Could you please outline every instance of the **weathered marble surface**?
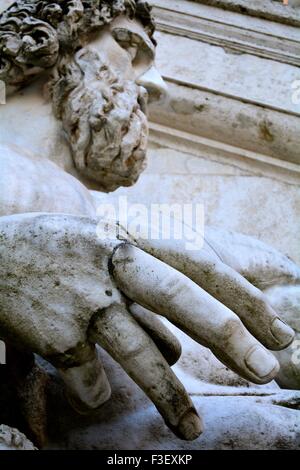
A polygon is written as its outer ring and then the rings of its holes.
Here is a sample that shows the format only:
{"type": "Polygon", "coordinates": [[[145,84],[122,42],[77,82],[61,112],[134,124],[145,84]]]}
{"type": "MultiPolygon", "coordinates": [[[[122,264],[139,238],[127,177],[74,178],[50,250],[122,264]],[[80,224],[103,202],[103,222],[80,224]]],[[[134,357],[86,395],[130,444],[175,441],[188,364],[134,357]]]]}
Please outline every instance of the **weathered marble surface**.
{"type": "Polygon", "coordinates": [[[116,364],[101,350],[101,355],[113,390],[112,397],[94,416],[79,417],[66,406],[57,386],[52,390],[53,413],[49,426],[51,442],[47,448],[52,449],[158,449],[215,449],[234,450],[241,449],[300,449],[300,427],[299,393],[282,391],[274,383],[256,388],[241,381],[236,375],[228,373],[222,365],[213,359],[214,378],[211,374],[211,353],[198,345],[192,344],[188,338],[179,336],[183,346],[183,355],[175,370],[187,388],[197,409],[201,413],[205,427],[203,434],[196,441],[188,443],[176,438],[165,428],[161,419],[153,406],[136,386],[116,364]],[[209,381],[216,380],[215,386],[200,381],[199,377],[205,362],[210,371],[207,377],[209,381]],[[218,378],[223,383],[226,376],[229,386],[221,387],[218,378]]]}
{"type": "Polygon", "coordinates": [[[4,425],[0,425],[0,450],[35,450],[34,445],[27,439],[25,435],[21,433],[16,429],[4,425]]]}
{"type": "Polygon", "coordinates": [[[299,25],[300,19],[299,11],[297,9],[300,5],[299,0],[289,0],[289,6],[283,5],[283,0],[252,0],[251,4],[246,0],[195,0],[196,2],[205,4],[224,9],[227,9],[245,14],[256,16],[265,19],[271,19],[271,20],[294,25],[299,25]]]}
{"type": "MultiPolygon", "coordinates": [[[[91,358],[84,347],[78,352],[73,347],[84,344],[91,314],[119,298],[118,285],[130,297],[149,307],[161,307],[163,314],[175,315],[183,300],[175,294],[172,309],[168,309],[170,297],[162,295],[160,299],[147,290],[146,283],[155,285],[154,276],[146,268],[157,263],[141,252],[130,249],[129,254],[118,249],[111,257],[120,240],[95,246],[89,227],[96,223],[75,216],[79,214],[91,216],[95,213],[97,197],[60,169],[77,176],[80,169],[80,139],[72,141],[74,162],[66,145],[52,148],[51,144],[64,141],[58,134],[60,128],[51,113],[49,102],[42,107],[43,97],[31,102],[39,88],[38,84],[28,89],[27,101],[19,96],[15,103],[4,108],[2,131],[6,137],[1,154],[4,167],[15,180],[2,179],[5,186],[1,222],[7,250],[2,269],[10,274],[10,287],[15,290],[19,279],[23,281],[22,296],[16,297],[4,296],[6,336],[13,330],[25,345],[45,356],[61,369],[61,375],[69,391],[70,402],[76,410],[84,403],[92,408],[109,397],[109,390],[102,367],[94,351],[91,358]],[[20,102],[20,108],[29,105],[23,127],[17,132],[18,142],[11,143],[18,122],[11,118],[20,102]],[[22,328],[24,308],[31,299],[35,300],[30,326],[22,328]],[[21,215],[30,211],[68,212],[75,215],[21,215]],[[41,139],[33,139],[34,132],[30,129],[33,116],[38,121],[41,139]],[[54,192],[46,190],[55,180],[60,196],[54,205],[54,192]],[[26,277],[24,269],[18,270],[18,258],[33,269],[26,277]],[[52,318],[58,304],[63,314],[59,325],[52,318]],[[33,285],[48,293],[34,298],[33,285]],[[108,261],[112,256],[113,281],[107,269],[108,261]],[[86,376],[93,379],[92,387],[86,387],[86,376]],[[87,362],[87,369],[80,362],[82,353],[87,362]],[[104,268],[102,272],[97,268],[100,257],[104,268]],[[18,317],[9,316],[10,310],[18,311],[18,317]],[[71,359],[72,368],[62,367],[71,359]],[[10,219],[6,214],[22,213],[10,219]],[[23,178],[22,187],[17,187],[18,180],[23,178]],[[65,276],[59,276],[59,269],[64,269],[65,276]],[[49,329],[59,334],[49,336],[49,329]],[[144,263],[136,264],[135,256],[144,263]],[[35,184],[42,176],[42,185],[35,184]],[[29,104],[35,107],[35,117],[29,104]],[[55,260],[59,253],[59,267],[55,260]],[[39,223],[44,233],[39,234],[39,223]],[[141,274],[137,276],[136,265],[141,274]]],[[[203,438],[192,444],[181,443],[163,426],[153,407],[116,364],[103,353],[109,378],[115,390],[111,400],[92,418],[74,417],[61,395],[61,388],[52,385],[52,417],[62,416],[58,426],[51,422],[53,446],[64,448],[194,448],[299,448],[299,392],[281,391],[275,383],[258,388],[230,372],[207,350],[197,345],[181,333],[174,330],[183,343],[183,356],[175,370],[195,402],[196,407],[205,420],[207,426],[203,438]]],[[[208,239],[215,247],[208,251],[209,263],[197,258],[191,262],[180,246],[153,246],[140,242],[139,246],[186,274],[216,297],[232,304],[240,302],[238,291],[230,295],[231,283],[221,293],[214,290],[215,279],[199,275],[208,267],[217,266],[216,257],[224,258],[221,271],[213,273],[220,278],[230,267],[246,276],[259,287],[266,288],[283,280],[287,283],[299,280],[299,270],[286,258],[257,242],[234,235],[212,232],[208,239]]],[[[112,347],[120,340],[111,328],[111,337],[102,327],[118,327],[119,312],[108,309],[90,331],[91,339],[98,340],[148,393],[150,384],[136,379],[141,372],[157,377],[158,370],[149,361],[149,349],[138,365],[112,347]]],[[[263,327],[258,336],[275,349],[292,338],[288,327],[281,327],[281,338],[268,337],[268,329],[273,327],[274,313],[265,298],[257,297],[255,317],[242,318],[255,328],[253,318],[263,327]],[[267,327],[257,313],[267,313],[267,327]]],[[[193,438],[200,430],[199,421],[179,422],[178,408],[193,405],[186,396],[175,411],[166,407],[165,416],[183,437],[193,438]]],[[[277,367],[275,358],[265,352],[265,359],[254,361],[261,378],[248,373],[247,377],[262,383],[273,377],[277,367]]],[[[235,358],[228,361],[231,367],[237,362],[239,372],[245,375],[245,366],[239,362],[239,353],[246,354],[250,339],[245,337],[245,342],[237,342],[235,351],[225,342],[224,360],[238,351],[235,358]]],[[[58,114],[71,141],[70,115],[75,101],[70,101],[68,110],[58,106],[58,114]]],[[[97,84],[93,68],[87,64],[95,55],[88,51],[81,57],[87,66],[84,70],[88,86],[97,84]]],[[[131,353],[138,352],[145,338],[142,333],[133,334],[132,321],[118,336],[129,333],[135,340],[131,353]]],[[[286,295],[279,291],[268,294],[280,312],[286,313],[286,295]]],[[[185,280],[188,292],[197,292],[199,304],[206,298],[208,311],[217,305],[215,299],[207,297],[185,280]]],[[[201,337],[201,329],[191,328],[193,316],[180,315],[181,323],[201,337]]],[[[297,369],[284,378],[298,385],[297,369]]],[[[297,298],[298,291],[292,286],[287,298],[297,298]]],[[[163,361],[163,376],[174,377],[163,361]]],[[[205,341],[213,343],[214,331],[210,329],[205,341]]],[[[161,265],[162,272],[175,274],[167,265],[161,265]]],[[[202,314],[203,325],[209,324],[209,315],[202,314]]],[[[218,304],[218,309],[228,315],[226,308],[218,304]]],[[[292,302],[289,320],[294,318],[292,302]]],[[[107,186],[116,182],[108,179],[107,186]]],[[[134,146],[127,142],[127,150],[134,146]]],[[[133,97],[138,98],[133,86],[133,97]]],[[[188,311],[186,297],[184,308],[188,311]]]]}

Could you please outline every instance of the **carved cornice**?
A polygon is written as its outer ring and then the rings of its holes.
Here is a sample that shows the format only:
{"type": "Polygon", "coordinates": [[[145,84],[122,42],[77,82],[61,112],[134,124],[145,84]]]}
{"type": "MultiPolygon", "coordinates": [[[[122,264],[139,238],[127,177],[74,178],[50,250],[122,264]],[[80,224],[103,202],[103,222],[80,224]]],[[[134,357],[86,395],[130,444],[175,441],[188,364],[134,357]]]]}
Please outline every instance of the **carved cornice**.
{"type": "Polygon", "coordinates": [[[300,26],[300,8],[293,8],[294,5],[300,6],[300,2],[295,0],[289,0],[289,5],[284,5],[283,0],[190,0],[194,2],[211,6],[235,12],[260,18],[294,26],[300,26]]]}
{"type": "MultiPolygon", "coordinates": [[[[185,140],[192,142],[194,138],[208,140],[221,148],[229,146],[238,154],[248,159],[248,154],[252,155],[251,159],[256,159],[256,155],[263,155],[267,158],[266,162],[281,160],[287,164],[300,165],[300,154],[299,115],[259,104],[248,102],[241,97],[231,97],[223,93],[216,92],[212,90],[193,87],[167,80],[169,88],[169,100],[164,106],[160,105],[151,106],[150,118],[153,126],[158,125],[168,129],[170,135],[177,132],[182,132],[190,136],[185,140]]],[[[279,167],[283,163],[278,163],[279,167]]]]}
{"type": "Polygon", "coordinates": [[[161,147],[169,148],[197,157],[206,158],[210,160],[225,164],[229,163],[239,169],[256,175],[265,176],[266,174],[276,180],[298,186],[300,183],[300,169],[298,164],[293,163],[275,158],[262,154],[231,145],[188,133],[171,127],[155,123],[150,123],[150,142],[161,147]]]}
{"type": "MultiPolygon", "coordinates": [[[[300,32],[299,28],[282,24],[276,24],[253,17],[250,18],[241,14],[210,7],[202,4],[207,2],[199,2],[181,1],[175,3],[171,0],[155,0],[153,1],[158,30],[172,34],[186,37],[226,48],[238,53],[245,53],[300,67],[300,32]]],[[[224,2],[218,2],[220,7],[224,2]]],[[[225,2],[229,5],[234,2],[225,2]]],[[[298,14],[300,26],[300,14],[298,14]]]]}
{"type": "MultiPolygon", "coordinates": [[[[160,70],[169,87],[169,99],[166,103],[151,106],[152,131],[160,136],[169,134],[177,144],[177,133],[186,133],[184,140],[187,144],[195,139],[208,139],[213,148],[217,144],[221,155],[224,150],[230,161],[235,153],[248,162],[266,157],[264,164],[270,167],[281,167],[293,174],[300,163],[300,140],[299,129],[300,107],[293,99],[293,83],[300,79],[300,29],[295,27],[207,5],[196,1],[180,0],[153,0],[155,17],[157,22],[159,47],[157,61],[160,70]],[[227,145],[235,151],[226,152],[227,145]],[[160,131],[154,130],[155,126],[159,127],[160,131]]],[[[200,154],[203,148],[201,143],[199,150],[200,154]]]]}

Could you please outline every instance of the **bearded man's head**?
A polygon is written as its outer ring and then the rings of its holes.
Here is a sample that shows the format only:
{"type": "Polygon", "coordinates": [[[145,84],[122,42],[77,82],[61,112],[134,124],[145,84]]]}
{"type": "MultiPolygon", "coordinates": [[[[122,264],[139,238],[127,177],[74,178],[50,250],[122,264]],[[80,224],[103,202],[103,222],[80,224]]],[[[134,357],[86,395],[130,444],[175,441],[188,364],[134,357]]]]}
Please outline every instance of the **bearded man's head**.
{"type": "MultiPolygon", "coordinates": [[[[101,189],[111,191],[120,186],[129,186],[137,180],[145,165],[148,130],[147,119],[145,114],[146,90],[139,85],[135,78],[117,72],[110,60],[99,48],[89,46],[96,36],[124,15],[131,21],[137,20],[145,36],[142,42],[134,32],[128,32],[121,24],[115,31],[130,52],[139,42],[150,62],[154,60],[155,42],[153,38],[154,26],[149,5],[145,2],[138,0],[60,0],[53,2],[41,0],[18,0],[0,15],[0,80],[4,81],[9,93],[22,88],[44,74],[47,78],[47,89],[52,102],[55,116],[62,121],[63,129],[68,140],[76,168],[85,177],[98,183],[101,189]]],[[[137,61],[135,52],[133,59],[137,61]]]]}

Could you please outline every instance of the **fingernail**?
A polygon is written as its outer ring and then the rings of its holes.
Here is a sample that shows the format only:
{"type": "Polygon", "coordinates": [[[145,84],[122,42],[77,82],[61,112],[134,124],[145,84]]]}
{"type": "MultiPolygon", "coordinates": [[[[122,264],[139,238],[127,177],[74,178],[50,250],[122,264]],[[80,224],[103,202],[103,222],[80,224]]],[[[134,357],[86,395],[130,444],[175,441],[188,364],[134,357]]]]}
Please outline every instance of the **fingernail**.
{"type": "Polygon", "coordinates": [[[177,433],[180,438],[190,441],[194,440],[199,437],[203,430],[203,426],[202,421],[197,414],[195,410],[189,410],[181,419],[177,428],[177,433]]]}
{"type": "Polygon", "coordinates": [[[265,378],[271,380],[275,376],[279,369],[279,364],[275,357],[270,353],[260,346],[255,347],[250,349],[250,350],[245,358],[245,362],[248,367],[258,378],[263,379],[265,378]]]}
{"type": "Polygon", "coordinates": [[[273,335],[277,340],[283,347],[287,346],[293,341],[295,333],[294,332],[292,328],[290,327],[280,319],[276,318],[271,325],[271,330],[273,335]]]}

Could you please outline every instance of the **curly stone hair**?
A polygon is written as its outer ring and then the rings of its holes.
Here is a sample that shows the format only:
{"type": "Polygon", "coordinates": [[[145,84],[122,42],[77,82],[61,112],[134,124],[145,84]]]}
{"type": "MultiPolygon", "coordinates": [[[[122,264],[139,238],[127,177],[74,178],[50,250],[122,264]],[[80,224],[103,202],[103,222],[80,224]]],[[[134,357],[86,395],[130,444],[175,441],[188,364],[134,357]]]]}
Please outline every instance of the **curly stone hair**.
{"type": "Polygon", "coordinates": [[[0,15],[0,78],[8,88],[20,88],[28,83],[46,69],[54,66],[61,55],[75,51],[80,48],[85,37],[107,24],[119,15],[126,12],[131,18],[136,17],[141,21],[153,42],[154,24],[151,14],[151,8],[148,3],[141,0],[58,0],[54,1],[36,0],[19,0],[14,3],[0,15]]]}

